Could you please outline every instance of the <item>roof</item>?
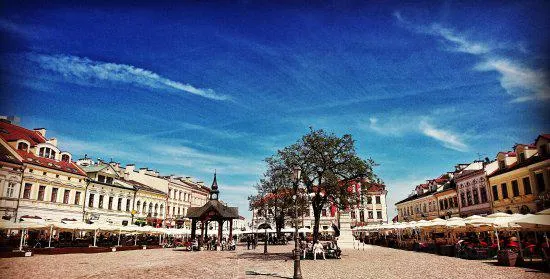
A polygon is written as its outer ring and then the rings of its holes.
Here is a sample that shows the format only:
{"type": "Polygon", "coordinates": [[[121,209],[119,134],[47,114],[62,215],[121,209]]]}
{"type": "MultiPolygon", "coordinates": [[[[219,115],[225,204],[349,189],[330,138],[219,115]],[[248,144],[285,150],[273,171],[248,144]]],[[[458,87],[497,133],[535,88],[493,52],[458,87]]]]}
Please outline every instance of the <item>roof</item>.
{"type": "Polygon", "coordinates": [[[81,166],[79,167],[85,171],[85,172],[90,173],[98,172],[102,170],[108,166],[109,165],[94,165],[90,166],[81,166]]]}
{"type": "Polygon", "coordinates": [[[208,214],[213,214],[213,216],[218,216],[225,219],[237,219],[240,217],[238,213],[238,207],[230,207],[226,206],[217,200],[209,200],[206,204],[201,207],[192,207],[188,208],[186,218],[193,218],[197,219],[204,218],[208,214]]]}
{"type": "Polygon", "coordinates": [[[434,194],[437,191],[435,190],[431,190],[433,191],[429,191],[420,195],[416,194],[406,198],[396,203],[395,204],[395,205],[410,201],[424,197],[434,194]]]}
{"type": "Polygon", "coordinates": [[[48,140],[41,135],[38,131],[30,130],[4,121],[0,121],[0,136],[8,142],[15,141],[22,139],[28,141],[32,146],[36,145],[40,143],[44,143],[48,140]]]}
{"type": "MultiPolygon", "coordinates": [[[[73,162],[58,161],[54,159],[47,158],[36,156],[34,153],[23,150],[15,150],[23,159],[23,163],[31,164],[47,168],[79,175],[86,176],[86,173],[73,162]]],[[[7,142],[23,139],[29,141],[32,147],[33,146],[40,143],[46,143],[46,139],[39,133],[35,131],[29,130],[19,126],[0,121],[0,136],[7,142]]]]}
{"type": "Polygon", "coordinates": [[[151,187],[136,181],[132,180],[123,180],[123,181],[133,185],[138,191],[140,190],[145,191],[152,192],[160,194],[166,195],[166,193],[162,191],[151,187]]]}
{"type": "Polygon", "coordinates": [[[492,177],[505,173],[524,167],[530,165],[548,160],[550,160],[548,156],[535,155],[530,157],[526,159],[522,162],[517,161],[512,165],[504,169],[499,169],[494,172],[490,175],[488,175],[488,177],[492,177]]]}
{"type": "Polygon", "coordinates": [[[0,161],[20,165],[22,165],[22,161],[18,158],[17,153],[11,148],[7,144],[3,145],[5,144],[0,144],[0,161]]]}

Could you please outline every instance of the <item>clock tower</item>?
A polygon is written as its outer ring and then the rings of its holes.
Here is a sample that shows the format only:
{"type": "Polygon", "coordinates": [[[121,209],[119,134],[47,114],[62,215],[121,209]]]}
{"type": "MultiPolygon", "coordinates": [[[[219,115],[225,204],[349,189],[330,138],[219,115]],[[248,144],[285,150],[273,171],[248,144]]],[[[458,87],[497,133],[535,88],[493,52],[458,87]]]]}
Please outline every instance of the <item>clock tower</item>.
{"type": "Polygon", "coordinates": [[[215,170],[214,179],[211,187],[210,196],[210,200],[218,200],[219,196],[218,184],[217,183],[216,172],[215,170]]]}

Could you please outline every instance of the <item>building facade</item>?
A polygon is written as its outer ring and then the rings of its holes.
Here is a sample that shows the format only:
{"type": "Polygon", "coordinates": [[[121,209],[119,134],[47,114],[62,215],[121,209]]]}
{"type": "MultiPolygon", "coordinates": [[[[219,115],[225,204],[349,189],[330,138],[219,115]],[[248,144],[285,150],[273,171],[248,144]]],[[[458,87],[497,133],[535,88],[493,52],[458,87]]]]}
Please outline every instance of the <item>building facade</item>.
{"type": "Polygon", "coordinates": [[[81,220],[87,178],[86,173],[77,166],[72,160],[72,156],[69,152],[60,150],[57,146],[57,138],[46,139],[46,129],[42,128],[31,130],[6,122],[0,121],[1,137],[22,159],[23,169],[19,192],[17,210],[14,219],[26,217],[49,219],[57,221],[64,220],[81,220]]]}
{"type": "Polygon", "coordinates": [[[490,175],[497,169],[498,161],[488,162],[480,162],[476,161],[471,164],[463,171],[455,176],[455,182],[457,185],[459,200],[460,213],[461,217],[465,217],[473,215],[487,215],[492,213],[492,201],[487,180],[487,175],[490,175]]]}
{"type": "Polygon", "coordinates": [[[87,158],[77,160],[77,164],[87,173],[89,180],[86,191],[85,200],[86,202],[83,207],[83,215],[85,221],[109,223],[119,225],[126,225],[131,224],[134,199],[136,195],[136,189],[132,186],[126,185],[119,182],[120,178],[118,174],[111,165],[100,160],[94,162],[87,158]]]}
{"type": "Polygon", "coordinates": [[[0,216],[5,220],[11,220],[15,217],[18,205],[18,199],[21,183],[23,169],[23,158],[9,146],[7,142],[0,138],[0,216]]]}
{"type": "Polygon", "coordinates": [[[523,144],[516,145],[513,152],[501,152],[497,154],[498,170],[488,177],[493,203],[493,212],[520,213],[524,214],[529,213],[534,213],[545,208],[544,203],[544,198],[548,193],[549,185],[548,187],[550,162],[549,156],[544,153],[542,149],[545,145],[542,143],[549,140],[543,136],[539,136],[536,144],[529,145],[523,144]]]}

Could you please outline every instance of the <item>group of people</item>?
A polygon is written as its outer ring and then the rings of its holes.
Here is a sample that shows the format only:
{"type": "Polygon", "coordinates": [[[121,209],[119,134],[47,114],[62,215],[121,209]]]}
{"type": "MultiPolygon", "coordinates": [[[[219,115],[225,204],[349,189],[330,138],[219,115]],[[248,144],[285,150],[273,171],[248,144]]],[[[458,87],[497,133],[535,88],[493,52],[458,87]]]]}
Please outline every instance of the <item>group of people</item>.
{"type": "Polygon", "coordinates": [[[312,241],[306,241],[304,238],[300,243],[300,248],[302,252],[302,258],[306,258],[309,252],[312,254],[314,260],[316,261],[317,255],[322,255],[324,261],[326,258],[326,253],[330,252],[335,258],[340,258],[341,254],[341,250],[338,246],[336,240],[332,240],[328,242],[324,245],[317,240],[315,243],[312,241]]]}
{"type": "Polygon", "coordinates": [[[191,250],[200,250],[202,246],[204,248],[207,250],[232,250],[236,250],[236,245],[235,238],[231,238],[228,242],[227,238],[223,237],[220,241],[217,237],[213,236],[213,237],[206,236],[203,240],[203,238],[198,238],[193,239],[191,248],[193,249],[191,250]]]}
{"type": "Polygon", "coordinates": [[[246,235],[247,250],[250,250],[252,248],[254,250],[256,249],[258,242],[258,238],[252,235],[248,235],[247,237],[246,235]]]}

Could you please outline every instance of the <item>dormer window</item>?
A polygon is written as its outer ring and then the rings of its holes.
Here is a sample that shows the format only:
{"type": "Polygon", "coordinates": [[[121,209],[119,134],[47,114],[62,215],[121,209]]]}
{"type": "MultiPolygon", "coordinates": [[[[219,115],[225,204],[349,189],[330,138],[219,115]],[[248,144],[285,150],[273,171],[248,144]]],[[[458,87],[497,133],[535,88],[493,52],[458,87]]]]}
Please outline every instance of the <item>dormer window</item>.
{"type": "Polygon", "coordinates": [[[55,159],[56,152],[50,148],[46,147],[41,147],[39,150],[39,156],[42,157],[46,158],[55,159]]]}
{"type": "Polygon", "coordinates": [[[504,169],[506,168],[506,165],[504,160],[500,160],[499,163],[499,169],[503,170],[504,169]]]}
{"type": "Polygon", "coordinates": [[[66,154],[64,154],[61,156],[61,160],[65,162],[70,162],[70,156],[66,154]]]}
{"type": "Polygon", "coordinates": [[[28,144],[24,142],[19,142],[17,146],[18,151],[19,150],[23,150],[27,151],[28,149],[28,144]]]}

